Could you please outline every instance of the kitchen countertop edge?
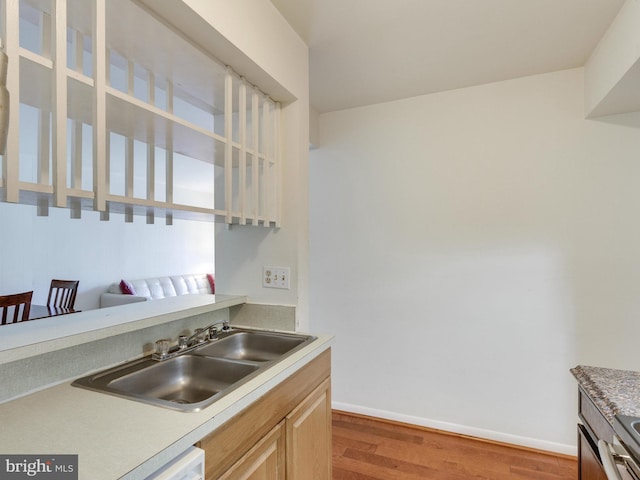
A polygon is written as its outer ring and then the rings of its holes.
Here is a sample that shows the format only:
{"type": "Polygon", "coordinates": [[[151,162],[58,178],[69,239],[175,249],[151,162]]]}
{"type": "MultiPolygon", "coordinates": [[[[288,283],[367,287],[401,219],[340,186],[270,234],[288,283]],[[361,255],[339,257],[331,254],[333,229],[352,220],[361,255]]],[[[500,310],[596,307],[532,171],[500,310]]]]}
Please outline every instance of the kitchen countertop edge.
{"type": "Polygon", "coordinates": [[[637,393],[640,389],[640,372],[582,365],[578,365],[570,370],[580,385],[611,425],[616,414],[632,416],[640,416],[640,404],[637,393]]]}
{"type": "Polygon", "coordinates": [[[10,330],[0,340],[0,364],[11,362],[60,350],[85,343],[139,330],[151,326],[170,322],[183,317],[206,313],[246,303],[248,297],[243,295],[203,294],[189,294],[154,300],[79,312],[65,316],[63,323],[57,317],[50,317],[28,322],[21,322],[7,326],[10,330]]]}

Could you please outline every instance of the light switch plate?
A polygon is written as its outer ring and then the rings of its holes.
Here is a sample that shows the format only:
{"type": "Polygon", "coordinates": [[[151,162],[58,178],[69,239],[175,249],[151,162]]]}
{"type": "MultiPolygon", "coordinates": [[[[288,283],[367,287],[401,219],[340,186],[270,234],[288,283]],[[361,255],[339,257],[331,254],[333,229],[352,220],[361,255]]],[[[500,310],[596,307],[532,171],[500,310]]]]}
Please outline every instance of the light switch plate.
{"type": "Polygon", "coordinates": [[[263,266],[263,287],[267,288],[290,289],[290,267],[263,266]]]}

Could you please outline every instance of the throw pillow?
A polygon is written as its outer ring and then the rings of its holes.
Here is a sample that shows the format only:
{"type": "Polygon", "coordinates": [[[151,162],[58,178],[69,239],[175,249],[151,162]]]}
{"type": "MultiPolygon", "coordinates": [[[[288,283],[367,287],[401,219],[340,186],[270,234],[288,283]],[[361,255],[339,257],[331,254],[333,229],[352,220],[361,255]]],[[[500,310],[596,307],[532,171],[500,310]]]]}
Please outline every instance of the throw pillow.
{"type": "Polygon", "coordinates": [[[207,278],[209,282],[211,289],[212,294],[215,294],[215,280],[213,275],[211,274],[207,274],[207,278]]]}
{"type": "Polygon", "coordinates": [[[120,289],[122,293],[123,294],[130,295],[134,295],[136,294],[134,289],[131,283],[123,279],[120,283],[120,289]]]}

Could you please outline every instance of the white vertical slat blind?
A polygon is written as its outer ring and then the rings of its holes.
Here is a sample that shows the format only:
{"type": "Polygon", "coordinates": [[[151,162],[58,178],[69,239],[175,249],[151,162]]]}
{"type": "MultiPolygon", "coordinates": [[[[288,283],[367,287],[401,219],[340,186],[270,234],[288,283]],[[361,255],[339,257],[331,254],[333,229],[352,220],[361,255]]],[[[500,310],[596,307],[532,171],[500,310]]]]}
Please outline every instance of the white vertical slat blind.
{"type": "Polygon", "coordinates": [[[239,222],[242,226],[246,224],[246,193],[247,177],[246,173],[247,155],[247,129],[250,127],[247,124],[247,84],[245,79],[241,77],[241,82],[239,88],[239,104],[238,108],[239,122],[239,137],[240,149],[238,165],[239,171],[239,180],[238,185],[240,217],[239,222]]]}
{"type": "Polygon", "coordinates": [[[9,131],[5,153],[3,160],[3,179],[4,199],[9,202],[18,202],[19,198],[19,138],[17,134],[20,120],[20,88],[19,67],[19,28],[17,19],[19,15],[19,0],[5,0],[5,11],[3,17],[5,22],[4,27],[5,36],[3,44],[8,58],[7,87],[10,93],[10,103],[9,131]]]}
{"type": "Polygon", "coordinates": [[[253,91],[252,96],[252,114],[251,116],[253,121],[252,130],[253,137],[252,144],[253,148],[252,163],[252,177],[251,175],[252,182],[250,186],[252,193],[251,197],[252,201],[250,207],[250,211],[253,218],[252,225],[258,225],[258,216],[259,208],[258,204],[259,186],[258,177],[259,179],[259,161],[260,139],[260,119],[259,102],[260,100],[258,91],[253,91]]]}
{"type": "MultiPolygon", "coordinates": [[[[165,152],[165,158],[166,162],[165,169],[165,201],[169,204],[173,204],[173,195],[174,187],[173,182],[174,168],[173,135],[172,130],[168,130],[165,152]]],[[[167,103],[166,107],[169,114],[173,114],[174,110],[173,103],[173,83],[168,80],[166,88],[166,99],[167,103]]],[[[170,210],[165,213],[165,222],[168,226],[173,224],[173,212],[170,210]]]]}
{"type": "Polygon", "coordinates": [[[271,116],[272,122],[272,126],[270,134],[271,138],[271,154],[269,170],[270,194],[269,206],[270,210],[270,220],[278,226],[279,225],[278,210],[279,212],[278,204],[279,198],[278,191],[275,187],[279,182],[279,170],[280,162],[277,160],[279,151],[278,149],[279,141],[278,133],[280,113],[280,105],[278,102],[274,102],[271,116]]]}
{"type": "Polygon", "coordinates": [[[107,146],[106,107],[106,98],[105,94],[107,69],[106,60],[106,0],[93,0],[92,17],[93,49],[93,110],[92,114],[93,126],[93,164],[94,180],[93,184],[94,194],[94,208],[102,213],[107,210],[106,198],[108,185],[106,179],[107,162],[106,158],[107,146]]]}
{"type": "MultiPolygon", "coordinates": [[[[67,65],[67,10],[66,0],[57,0],[54,4],[54,11],[53,20],[54,24],[52,52],[53,68],[53,99],[52,104],[53,132],[52,139],[53,143],[52,160],[54,198],[54,206],[59,207],[67,207],[67,187],[66,183],[67,175],[67,77],[66,73],[67,65]]],[[[45,28],[45,32],[49,29],[45,28]]]]}
{"type": "MultiPolygon", "coordinates": [[[[266,140],[265,143],[265,157],[263,161],[263,193],[264,197],[263,200],[264,210],[263,214],[265,219],[271,218],[271,210],[270,206],[271,196],[271,170],[270,170],[272,155],[272,142],[271,129],[273,125],[273,106],[271,102],[267,102],[265,106],[266,114],[268,125],[265,131],[266,140]]],[[[269,222],[265,222],[265,227],[269,222]]]]}
{"type": "MultiPolygon", "coordinates": [[[[51,137],[51,112],[43,109],[39,111],[38,120],[38,131],[39,135],[37,149],[37,165],[38,170],[37,177],[37,182],[44,185],[48,185],[51,183],[50,174],[50,167],[49,163],[50,153],[49,149],[51,137]]],[[[42,15],[43,20],[42,25],[43,29],[41,43],[42,57],[51,59],[53,58],[51,44],[52,34],[50,17],[47,15],[42,15]]],[[[39,213],[48,215],[48,205],[42,205],[39,213]]]]}
{"type": "Polygon", "coordinates": [[[232,223],[232,213],[233,193],[232,189],[233,177],[232,165],[233,157],[233,76],[231,68],[227,67],[225,78],[225,103],[224,107],[225,135],[225,151],[224,158],[225,180],[224,184],[225,202],[224,206],[226,214],[225,221],[228,225],[232,223]]]}
{"type": "Polygon", "coordinates": [[[279,213],[275,202],[279,195],[278,159],[276,103],[254,85],[195,46],[181,34],[150,15],[133,0],[53,0],[35,3],[24,0],[3,0],[3,48],[9,57],[7,85],[11,95],[9,136],[0,177],[0,192],[4,201],[37,204],[39,214],[47,215],[49,206],[72,208],[72,217],[79,217],[81,210],[99,210],[102,220],[110,220],[110,212],[124,213],[125,221],[132,222],[137,214],[145,215],[149,224],[162,214],[170,226],[175,215],[185,218],[221,220],[230,224],[275,226],[279,213]],[[19,143],[21,101],[28,112],[35,112],[38,125],[21,128],[33,128],[37,152],[28,159],[19,143]],[[24,35],[35,33],[41,45],[32,48],[28,41],[22,46],[20,28],[25,28],[24,35]],[[21,2],[30,13],[42,7],[38,21],[32,13],[21,16],[21,2]],[[159,62],[153,51],[174,52],[159,62]],[[146,146],[146,164],[138,157],[141,144],[146,146]],[[135,196],[136,185],[146,185],[146,193],[135,196]],[[89,143],[93,162],[87,164],[89,143]],[[92,172],[92,182],[85,179],[92,172]]]}
{"type": "MultiPolygon", "coordinates": [[[[155,176],[156,168],[155,145],[155,134],[153,130],[150,130],[148,134],[146,146],[147,148],[147,169],[146,196],[147,200],[153,201],[155,198],[155,176]]],[[[148,103],[153,106],[155,106],[155,78],[152,72],[148,72],[148,80],[147,89],[148,103]]],[[[155,217],[153,208],[147,207],[147,224],[154,224],[155,217]]]]}

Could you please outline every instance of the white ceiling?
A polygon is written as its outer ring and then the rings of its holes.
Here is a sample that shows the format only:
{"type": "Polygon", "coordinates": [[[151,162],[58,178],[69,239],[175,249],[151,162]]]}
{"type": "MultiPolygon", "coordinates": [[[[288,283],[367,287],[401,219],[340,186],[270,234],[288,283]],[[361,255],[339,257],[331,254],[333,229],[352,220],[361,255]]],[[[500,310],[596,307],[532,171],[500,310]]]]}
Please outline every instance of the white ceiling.
{"type": "Polygon", "coordinates": [[[270,0],[310,47],[310,103],[319,113],[503,80],[582,66],[618,12],[625,0],[270,0]]]}

